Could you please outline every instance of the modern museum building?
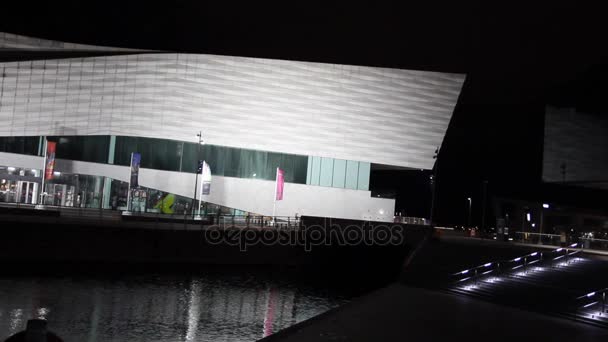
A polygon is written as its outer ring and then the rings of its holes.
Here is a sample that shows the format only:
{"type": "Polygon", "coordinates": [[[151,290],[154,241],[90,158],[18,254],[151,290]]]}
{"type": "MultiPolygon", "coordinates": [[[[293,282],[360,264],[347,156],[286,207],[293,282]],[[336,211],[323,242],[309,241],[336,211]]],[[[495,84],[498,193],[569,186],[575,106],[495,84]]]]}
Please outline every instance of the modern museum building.
{"type": "Polygon", "coordinates": [[[212,179],[209,193],[202,196],[204,210],[272,216],[274,205],[277,216],[305,215],[364,220],[393,221],[395,199],[372,197],[369,187],[371,169],[376,167],[402,169],[433,169],[434,152],[442,144],[465,78],[462,74],[227,56],[113,48],[68,43],[0,33],[0,202],[126,210],[129,200],[131,210],[169,214],[192,210],[198,161],[203,159],[210,167],[212,179]],[[128,195],[132,152],[141,155],[138,186],[128,195]],[[284,195],[281,201],[274,202],[276,168],[284,171],[284,195]],[[43,178],[49,143],[53,143],[55,159],[51,174],[43,178]]]}

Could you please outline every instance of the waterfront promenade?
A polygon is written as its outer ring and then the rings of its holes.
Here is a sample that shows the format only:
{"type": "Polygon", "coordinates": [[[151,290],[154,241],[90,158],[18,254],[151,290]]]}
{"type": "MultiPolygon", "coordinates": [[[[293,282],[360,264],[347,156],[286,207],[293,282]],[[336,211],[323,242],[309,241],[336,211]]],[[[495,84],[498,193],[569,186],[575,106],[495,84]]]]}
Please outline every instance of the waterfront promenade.
{"type": "Polygon", "coordinates": [[[523,255],[530,255],[539,249],[533,246],[445,235],[440,241],[430,241],[424,245],[404,268],[399,282],[359,298],[348,304],[285,330],[267,338],[262,341],[404,341],[448,340],[464,341],[468,340],[521,341],[592,341],[608,337],[608,328],[590,320],[578,320],[575,312],[566,312],[576,301],[576,294],[588,288],[604,283],[606,276],[596,276],[596,272],[605,273],[607,265],[604,256],[590,256],[583,259],[589,261],[576,263],[575,257],[583,260],[578,254],[572,256],[570,267],[557,265],[555,269],[550,269],[550,261],[543,261],[542,266],[535,263],[533,267],[549,269],[545,274],[531,272],[525,274],[515,265],[516,270],[503,270],[500,276],[505,280],[500,284],[490,284],[485,277],[475,286],[471,286],[475,280],[469,280],[470,293],[455,290],[459,284],[455,274],[476,266],[488,264],[493,260],[516,260],[523,255]]]}
{"type": "Polygon", "coordinates": [[[336,309],[289,328],[261,340],[265,342],[336,341],[442,341],[583,341],[597,341],[608,336],[608,330],[585,324],[527,311],[489,303],[474,299],[425,289],[410,287],[400,284],[393,284],[336,309]]]}

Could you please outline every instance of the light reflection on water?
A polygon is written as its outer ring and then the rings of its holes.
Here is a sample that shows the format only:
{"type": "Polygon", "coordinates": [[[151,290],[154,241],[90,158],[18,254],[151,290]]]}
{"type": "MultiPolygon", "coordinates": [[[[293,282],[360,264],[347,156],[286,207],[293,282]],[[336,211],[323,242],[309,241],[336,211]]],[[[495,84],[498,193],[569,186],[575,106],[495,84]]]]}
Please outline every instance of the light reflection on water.
{"type": "Polygon", "coordinates": [[[24,329],[27,320],[33,318],[48,319],[49,329],[67,341],[253,341],[326,311],[348,301],[347,296],[320,290],[315,287],[295,284],[265,276],[225,274],[209,274],[193,276],[159,275],[139,275],[115,277],[0,277],[0,341],[24,329]]]}

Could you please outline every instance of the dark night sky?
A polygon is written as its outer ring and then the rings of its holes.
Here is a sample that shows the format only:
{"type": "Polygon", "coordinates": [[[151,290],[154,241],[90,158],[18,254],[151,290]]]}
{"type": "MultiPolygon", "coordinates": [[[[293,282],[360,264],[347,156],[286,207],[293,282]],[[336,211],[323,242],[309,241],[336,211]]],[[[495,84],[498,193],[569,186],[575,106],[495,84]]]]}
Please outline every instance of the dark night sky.
{"type": "MultiPolygon", "coordinates": [[[[542,154],[543,115],[545,103],[579,104],[585,92],[568,90],[581,84],[593,89],[586,80],[592,67],[604,63],[608,54],[608,46],[605,42],[608,25],[601,10],[589,8],[583,11],[573,5],[545,7],[490,6],[483,2],[400,6],[377,2],[367,6],[350,3],[312,7],[307,3],[288,6],[264,5],[262,1],[216,5],[204,4],[200,1],[165,1],[163,6],[155,2],[73,1],[61,5],[23,2],[4,6],[0,30],[45,38],[90,44],[338,63],[467,73],[468,77],[440,154],[437,217],[445,223],[462,223],[466,196],[474,197],[474,212],[480,212],[481,181],[487,178],[489,193],[523,197],[563,196],[578,201],[584,206],[597,194],[583,191],[565,194],[540,185],[542,154]]],[[[373,176],[372,181],[382,188],[382,179],[389,180],[399,188],[398,208],[406,207],[409,215],[428,216],[428,192],[424,183],[427,176],[388,172],[373,176]]],[[[594,84],[607,89],[604,78],[592,77],[594,84]]]]}

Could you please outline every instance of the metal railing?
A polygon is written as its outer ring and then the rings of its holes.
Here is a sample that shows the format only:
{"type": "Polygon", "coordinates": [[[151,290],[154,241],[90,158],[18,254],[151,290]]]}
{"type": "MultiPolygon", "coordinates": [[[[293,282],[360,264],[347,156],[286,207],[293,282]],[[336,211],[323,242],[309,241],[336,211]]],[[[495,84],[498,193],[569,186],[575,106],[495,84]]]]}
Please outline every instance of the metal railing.
{"type": "Polygon", "coordinates": [[[514,271],[520,271],[527,272],[530,266],[539,263],[550,262],[551,267],[556,266],[556,261],[566,257],[566,262],[570,261],[570,257],[580,252],[580,250],[571,250],[579,245],[575,243],[565,247],[561,247],[551,251],[537,251],[520,256],[512,259],[493,261],[489,262],[452,274],[453,277],[457,277],[454,282],[461,283],[470,280],[477,284],[480,278],[491,275],[509,275],[514,271]]]}
{"type": "Polygon", "coordinates": [[[74,207],[66,207],[17,203],[0,203],[0,208],[5,209],[2,214],[14,221],[25,222],[58,223],[63,222],[67,223],[71,222],[108,224],[139,228],[198,229],[211,225],[226,228],[252,228],[275,229],[299,229],[301,221],[301,217],[279,216],[274,217],[257,215],[226,215],[217,213],[200,216],[194,216],[190,213],[175,213],[171,214],[157,213],[129,212],[110,209],[74,207]]]}
{"type": "Polygon", "coordinates": [[[524,232],[516,232],[514,242],[554,246],[558,247],[567,244],[578,243],[577,248],[599,250],[608,250],[608,240],[574,236],[566,236],[566,242],[563,241],[563,237],[561,235],[553,234],[544,234],[524,232]]]}
{"type": "Polygon", "coordinates": [[[604,239],[588,238],[582,237],[579,239],[581,244],[581,248],[585,249],[604,250],[608,250],[608,240],[604,239]]]}
{"type": "Polygon", "coordinates": [[[537,244],[555,246],[561,246],[561,236],[556,234],[544,234],[529,232],[515,232],[514,242],[526,243],[533,244],[537,244]]]}
{"type": "Polygon", "coordinates": [[[595,318],[594,313],[605,318],[606,318],[608,312],[607,305],[607,301],[608,288],[603,289],[594,291],[586,294],[582,296],[576,298],[579,302],[579,310],[591,311],[591,318],[595,318]]]}
{"type": "Polygon", "coordinates": [[[235,227],[246,228],[264,228],[287,229],[294,229],[300,227],[301,219],[297,216],[294,217],[290,216],[277,216],[273,217],[269,216],[251,215],[221,215],[217,223],[221,226],[235,228],[235,227]]]}
{"type": "Polygon", "coordinates": [[[424,218],[415,217],[395,216],[393,220],[394,223],[401,223],[415,225],[430,225],[430,221],[424,218]]]}

